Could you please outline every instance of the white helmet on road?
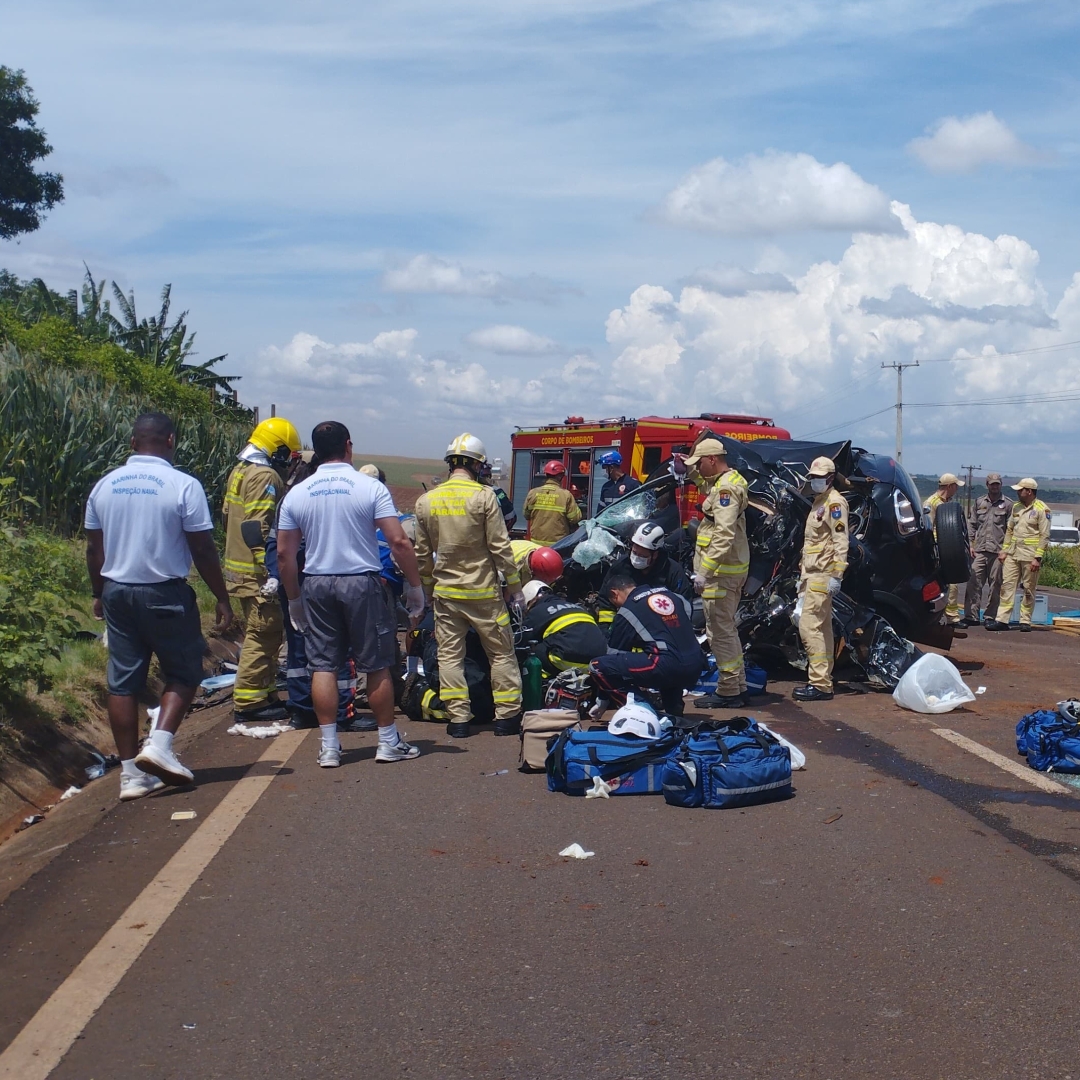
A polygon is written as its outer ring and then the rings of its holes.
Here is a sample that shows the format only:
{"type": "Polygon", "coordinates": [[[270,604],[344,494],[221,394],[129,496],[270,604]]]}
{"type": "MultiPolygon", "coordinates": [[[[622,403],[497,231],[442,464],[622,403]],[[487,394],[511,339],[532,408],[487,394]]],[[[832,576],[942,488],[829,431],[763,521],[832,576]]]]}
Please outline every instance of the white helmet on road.
{"type": "Polygon", "coordinates": [[[448,447],[443,460],[449,461],[454,458],[464,458],[483,463],[487,460],[485,447],[478,438],[468,433],[464,433],[453,440],[448,447]]]}
{"type": "MultiPolygon", "coordinates": [[[[608,732],[614,734],[627,734],[650,740],[658,739],[666,728],[655,710],[648,703],[635,701],[633,695],[629,693],[627,703],[617,710],[608,724],[608,732]]],[[[666,726],[670,727],[670,721],[666,726]]]]}

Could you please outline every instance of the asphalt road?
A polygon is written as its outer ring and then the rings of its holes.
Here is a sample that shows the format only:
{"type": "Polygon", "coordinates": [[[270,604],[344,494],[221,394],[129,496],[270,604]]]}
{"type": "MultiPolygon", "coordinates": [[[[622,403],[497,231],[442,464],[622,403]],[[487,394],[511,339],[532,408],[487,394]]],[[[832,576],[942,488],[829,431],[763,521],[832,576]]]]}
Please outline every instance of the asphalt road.
{"type": "MultiPolygon", "coordinates": [[[[345,735],[345,765],[335,772],[316,768],[317,735],[308,736],[138,957],[52,1074],[57,1079],[360,1077],[467,1078],[853,1077],[1080,1078],[1074,1023],[1080,901],[1080,792],[1045,793],[933,733],[946,726],[1017,761],[1011,732],[1019,715],[1075,693],[1080,641],[1051,632],[992,634],[974,628],[952,650],[970,685],[988,687],[971,708],[936,718],[902,712],[886,694],[851,692],[825,704],[799,707],[782,681],[755,712],[806,750],[808,763],[789,802],[726,812],[678,810],[650,796],[588,801],[547,793],[544,778],[516,773],[517,742],[482,734],[462,744],[449,740],[438,725],[413,725],[409,733],[425,752],[417,761],[377,767],[374,735],[345,735]],[[597,855],[583,863],[561,859],[556,852],[575,840],[597,855]]],[[[269,745],[224,735],[225,718],[185,750],[200,785],[116,806],[114,773],[79,797],[100,802],[99,821],[0,904],[0,1047],[9,1043],[269,745]],[[179,808],[197,811],[194,821],[170,821],[179,808]]]]}

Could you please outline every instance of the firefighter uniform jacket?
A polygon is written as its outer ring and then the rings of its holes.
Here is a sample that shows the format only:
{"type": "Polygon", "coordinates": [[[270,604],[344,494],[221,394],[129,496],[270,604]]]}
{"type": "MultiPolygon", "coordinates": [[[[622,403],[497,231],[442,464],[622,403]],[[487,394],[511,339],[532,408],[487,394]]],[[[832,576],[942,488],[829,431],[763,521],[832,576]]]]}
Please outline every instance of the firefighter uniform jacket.
{"type": "Polygon", "coordinates": [[[1023,561],[1040,560],[1044,557],[1046,548],[1050,537],[1051,521],[1051,512],[1045,503],[1036,498],[1029,507],[1024,507],[1018,500],[1012,507],[1001,551],[1006,555],[1023,561]]]}
{"type": "Polygon", "coordinates": [[[609,581],[615,576],[630,576],[638,586],[661,587],[683,596],[692,603],[694,598],[693,585],[686,577],[679,563],[662,550],[649,566],[641,570],[633,567],[629,556],[625,556],[614,564],[605,576],[600,587],[598,619],[601,625],[610,625],[615,616],[615,610],[610,603],[608,589],[609,581]]]}
{"type": "Polygon", "coordinates": [[[496,600],[502,596],[498,575],[503,574],[507,587],[514,591],[520,589],[520,578],[497,497],[492,489],[464,477],[451,476],[445,483],[421,496],[415,507],[416,529],[416,555],[425,595],[461,601],[496,600]]]}
{"type": "Polygon", "coordinates": [[[550,545],[568,535],[581,519],[581,512],[570,491],[562,487],[555,478],[550,478],[544,484],[529,491],[523,507],[524,516],[530,525],[529,538],[544,545],[550,545]]]}
{"type": "Polygon", "coordinates": [[[804,540],[800,566],[801,575],[804,579],[812,575],[824,575],[841,579],[847,568],[849,544],[848,525],[848,505],[846,499],[831,487],[827,492],[815,497],[804,530],[804,540]]]}
{"type": "Polygon", "coordinates": [[[974,502],[968,523],[969,533],[972,539],[972,551],[978,553],[997,554],[1001,549],[1014,501],[1001,494],[996,502],[991,500],[989,495],[983,495],[974,502]]]}
{"type": "Polygon", "coordinates": [[[642,587],[634,590],[619,610],[612,625],[609,645],[611,650],[626,651],[663,652],[681,662],[697,664],[700,672],[702,655],[692,623],[692,606],[686,598],[661,587],[642,587]]]}
{"type": "Polygon", "coordinates": [[[226,536],[223,568],[230,593],[237,598],[257,596],[268,575],[265,566],[265,544],[274,529],[277,507],[284,492],[285,483],[279,473],[271,466],[254,462],[242,461],[230,473],[223,508],[226,536]],[[247,521],[259,521],[264,546],[252,550],[243,540],[240,527],[247,521]]]}
{"type": "Polygon", "coordinates": [[[586,668],[591,660],[606,653],[608,646],[607,640],[594,619],[583,607],[556,596],[541,596],[530,609],[525,621],[526,630],[532,638],[540,642],[536,651],[547,670],[560,671],[570,668],[586,668]]]}
{"type": "MultiPolygon", "coordinates": [[[[750,554],[746,531],[745,511],[748,503],[748,484],[737,470],[729,469],[717,478],[701,507],[703,515],[711,521],[707,545],[698,548],[701,554],[697,570],[707,579],[702,595],[703,599],[714,599],[725,594],[728,588],[739,586],[748,573],[750,554]]],[[[702,543],[700,530],[697,544],[702,543]]]]}
{"type": "Polygon", "coordinates": [[[640,481],[625,473],[617,480],[608,480],[601,488],[597,509],[599,511],[631,492],[638,489],[641,485],[640,481]]]}

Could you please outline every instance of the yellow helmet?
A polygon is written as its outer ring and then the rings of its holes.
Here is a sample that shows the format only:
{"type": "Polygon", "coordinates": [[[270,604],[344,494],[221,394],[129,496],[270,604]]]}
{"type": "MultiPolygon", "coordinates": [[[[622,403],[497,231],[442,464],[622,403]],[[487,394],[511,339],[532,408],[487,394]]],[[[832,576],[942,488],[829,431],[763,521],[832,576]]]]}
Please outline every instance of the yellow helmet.
{"type": "Polygon", "coordinates": [[[248,442],[272,457],[281,449],[287,447],[291,453],[298,453],[301,449],[301,441],[297,430],[291,422],[281,417],[273,417],[259,423],[252,432],[248,442]]]}

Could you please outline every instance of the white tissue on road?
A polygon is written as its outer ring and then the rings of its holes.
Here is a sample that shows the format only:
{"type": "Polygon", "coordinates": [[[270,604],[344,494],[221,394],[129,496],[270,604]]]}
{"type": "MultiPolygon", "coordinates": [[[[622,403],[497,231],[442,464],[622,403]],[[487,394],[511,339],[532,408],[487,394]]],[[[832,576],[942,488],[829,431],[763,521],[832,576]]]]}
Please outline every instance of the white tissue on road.
{"type": "Polygon", "coordinates": [[[72,785],[60,796],[60,800],[63,801],[67,800],[82,792],[82,788],[72,785]]]}
{"type": "Polygon", "coordinates": [[[598,798],[609,799],[612,786],[606,782],[599,776],[593,776],[593,787],[585,792],[585,799],[594,799],[598,798]]]}
{"type": "Polygon", "coordinates": [[[579,843],[575,843],[559,852],[559,856],[577,859],[586,859],[595,855],[593,851],[585,851],[579,843]]]}
{"type": "Polygon", "coordinates": [[[985,686],[979,686],[975,691],[975,695],[982,695],[986,693],[987,689],[985,686]]]}
{"type": "Polygon", "coordinates": [[[227,729],[227,734],[245,736],[260,739],[273,737],[292,730],[291,724],[279,721],[272,724],[248,727],[240,723],[236,723],[227,729]]]}

